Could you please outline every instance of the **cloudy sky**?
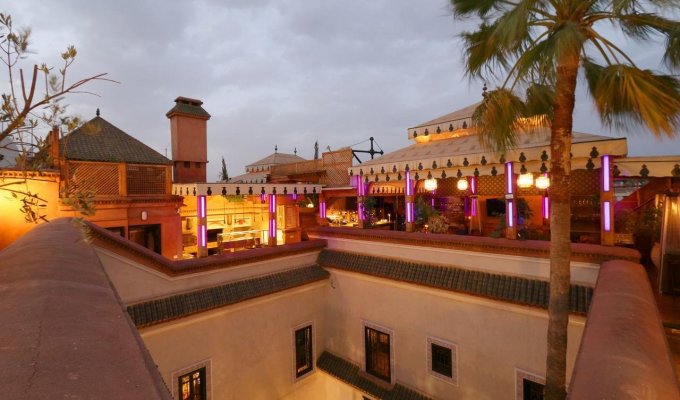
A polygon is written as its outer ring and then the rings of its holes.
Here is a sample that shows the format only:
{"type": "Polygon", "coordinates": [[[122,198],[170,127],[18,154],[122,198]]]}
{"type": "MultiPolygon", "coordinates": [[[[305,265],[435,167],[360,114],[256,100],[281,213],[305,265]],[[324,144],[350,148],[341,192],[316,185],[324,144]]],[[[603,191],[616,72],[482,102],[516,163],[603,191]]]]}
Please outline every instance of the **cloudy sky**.
{"type": "MultiPolygon", "coordinates": [[[[169,123],[165,115],[178,95],[200,99],[212,117],[208,124],[209,181],[216,179],[222,155],[226,159],[230,175],[243,173],[244,165],[271,154],[277,144],[280,152],[292,153],[295,147],[303,158],[313,158],[313,141],[318,140],[321,149],[347,147],[374,137],[381,148],[388,152],[409,145],[405,129],[480,100],[482,82],[470,81],[463,74],[462,51],[457,34],[474,26],[452,20],[446,0],[299,1],[281,0],[182,1],[172,0],[116,1],[96,2],[81,0],[50,1],[11,0],[0,7],[0,11],[12,14],[16,26],[29,26],[33,28],[32,54],[28,60],[58,65],[60,52],[70,43],[78,49],[78,59],[69,72],[71,80],[105,72],[120,84],[98,82],[87,87],[98,96],[80,94],[67,97],[70,112],[90,119],[100,107],[102,117],[164,154],[170,154],[169,123]]],[[[629,139],[629,155],[680,154],[680,141],[657,141],[639,132],[629,139]]],[[[579,96],[575,118],[575,130],[613,136],[620,134],[601,127],[588,98],[579,96]]],[[[621,44],[648,68],[659,68],[658,50],[653,46],[640,46],[625,42],[621,44]]],[[[367,142],[354,148],[366,149],[367,142]]]]}

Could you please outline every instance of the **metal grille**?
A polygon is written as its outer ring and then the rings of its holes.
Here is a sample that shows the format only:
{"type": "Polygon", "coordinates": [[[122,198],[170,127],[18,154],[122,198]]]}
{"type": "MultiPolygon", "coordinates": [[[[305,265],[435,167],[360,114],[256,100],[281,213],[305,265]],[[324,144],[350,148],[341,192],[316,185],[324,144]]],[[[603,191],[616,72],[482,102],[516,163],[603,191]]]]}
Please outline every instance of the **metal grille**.
{"type": "Polygon", "coordinates": [[[96,195],[115,195],[119,194],[118,175],[118,166],[115,164],[93,163],[69,162],[70,179],[79,186],[83,190],[91,191],[96,195]]]}
{"type": "Polygon", "coordinates": [[[127,165],[127,191],[129,195],[165,194],[166,180],[166,168],[161,166],[133,165],[127,165]]]}

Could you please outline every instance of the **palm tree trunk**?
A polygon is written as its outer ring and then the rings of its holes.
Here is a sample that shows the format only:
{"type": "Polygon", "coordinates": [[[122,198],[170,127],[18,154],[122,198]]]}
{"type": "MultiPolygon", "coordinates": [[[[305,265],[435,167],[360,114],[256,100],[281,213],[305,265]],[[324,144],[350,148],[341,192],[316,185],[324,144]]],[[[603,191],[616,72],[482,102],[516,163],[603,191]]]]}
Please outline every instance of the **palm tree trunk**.
{"type": "Polygon", "coordinates": [[[550,248],[550,281],[549,316],[547,342],[546,379],[545,398],[549,400],[565,399],[566,395],[566,367],[567,331],[569,315],[570,285],[570,260],[571,256],[570,235],[570,221],[571,217],[569,184],[571,165],[570,155],[572,134],[572,125],[579,57],[577,52],[560,57],[557,66],[556,94],[554,108],[554,115],[551,130],[551,171],[552,182],[550,194],[551,205],[550,222],[551,235],[550,248]]]}

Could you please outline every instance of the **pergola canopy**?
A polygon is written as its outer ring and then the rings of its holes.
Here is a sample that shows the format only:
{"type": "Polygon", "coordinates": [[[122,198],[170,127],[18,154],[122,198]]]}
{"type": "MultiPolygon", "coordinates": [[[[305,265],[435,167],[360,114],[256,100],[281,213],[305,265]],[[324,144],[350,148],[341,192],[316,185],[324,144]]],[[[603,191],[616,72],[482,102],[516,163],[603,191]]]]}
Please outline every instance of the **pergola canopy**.
{"type": "MultiPolygon", "coordinates": [[[[516,148],[501,155],[484,147],[476,133],[470,132],[465,136],[453,137],[419,142],[350,168],[350,174],[362,176],[370,181],[388,181],[402,179],[406,170],[411,171],[413,177],[417,174],[419,179],[424,179],[430,175],[435,178],[457,176],[459,171],[464,176],[494,175],[503,172],[503,163],[508,162],[516,162],[518,172],[523,165],[529,173],[549,172],[550,144],[550,129],[542,128],[520,136],[516,148]]],[[[572,169],[592,169],[600,167],[600,156],[605,155],[616,157],[624,157],[627,153],[626,138],[611,138],[603,136],[574,132],[572,146],[572,169]]]]}

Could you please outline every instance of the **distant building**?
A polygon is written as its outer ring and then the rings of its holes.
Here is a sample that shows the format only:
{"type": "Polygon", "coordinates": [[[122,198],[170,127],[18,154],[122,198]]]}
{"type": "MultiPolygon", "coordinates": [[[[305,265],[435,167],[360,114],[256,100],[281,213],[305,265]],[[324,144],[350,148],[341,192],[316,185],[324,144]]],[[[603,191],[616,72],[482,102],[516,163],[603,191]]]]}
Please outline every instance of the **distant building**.
{"type": "Polygon", "coordinates": [[[229,183],[265,183],[270,182],[270,176],[273,168],[279,166],[294,163],[308,161],[296,154],[278,153],[278,146],[275,147],[275,152],[257,161],[250,164],[245,167],[246,173],[241,175],[236,176],[229,179],[229,183]]]}

